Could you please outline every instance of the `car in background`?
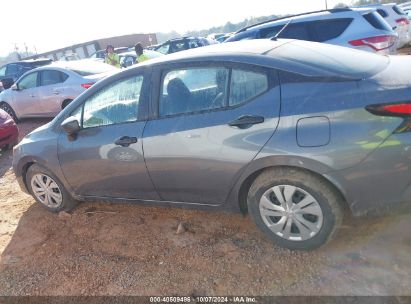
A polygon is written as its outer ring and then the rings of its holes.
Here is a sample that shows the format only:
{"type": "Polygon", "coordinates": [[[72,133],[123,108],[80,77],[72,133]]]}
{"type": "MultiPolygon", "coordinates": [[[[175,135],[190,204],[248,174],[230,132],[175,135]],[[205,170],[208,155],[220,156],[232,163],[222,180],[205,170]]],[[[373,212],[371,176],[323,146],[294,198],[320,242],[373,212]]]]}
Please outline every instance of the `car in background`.
{"type": "MultiPolygon", "coordinates": [[[[120,64],[122,68],[126,68],[135,64],[136,64],[137,56],[134,50],[129,52],[119,54],[120,60],[120,64]]],[[[150,59],[158,58],[159,57],[164,56],[164,54],[151,50],[144,49],[144,54],[150,59]]]]}
{"type": "Polygon", "coordinates": [[[355,7],[356,8],[370,8],[374,9],[382,16],[398,35],[399,38],[397,42],[397,48],[400,48],[409,43],[411,38],[410,26],[410,22],[408,18],[406,13],[400,7],[394,3],[388,4],[378,4],[370,5],[355,7]]]}
{"type": "Polygon", "coordinates": [[[18,143],[18,135],[19,133],[18,128],[15,122],[11,116],[6,112],[0,109],[0,150],[5,150],[9,149],[18,143]]]}
{"type": "Polygon", "coordinates": [[[21,76],[12,87],[0,93],[0,108],[7,112],[17,123],[21,118],[36,117],[53,117],[70,103],[75,98],[99,80],[107,75],[107,73],[118,71],[118,69],[110,65],[90,60],[78,60],[80,61],[56,62],[47,66],[34,69],[21,76]]]}
{"type": "Polygon", "coordinates": [[[78,54],[74,53],[69,53],[71,54],[66,54],[62,55],[59,59],[59,61],[72,61],[81,60],[81,59],[78,54]]]}
{"type": "Polygon", "coordinates": [[[15,81],[19,78],[26,72],[35,68],[46,65],[50,64],[53,60],[46,58],[39,58],[41,59],[36,59],[24,60],[16,62],[9,63],[0,67],[0,92],[11,87],[15,81]]]}
{"type": "Polygon", "coordinates": [[[221,43],[225,41],[233,35],[235,33],[226,33],[228,34],[224,34],[223,36],[217,38],[216,41],[219,41],[217,42],[221,43]]]}
{"type": "Polygon", "coordinates": [[[260,229],[278,245],[291,249],[313,249],[327,242],[342,225],[343,215],[349,211],[358,216],[379,208],[388,209],[396,204],[411,201],[411,103],[411,56],[383,56],[334,45],[296,40],[276,40],[263,39],[215,45],[170,55],[144,62],[102,80],[68,105],[52,122],[32,132],[14,148],[13,169],[21,189],[32,195],[39,204],[53,212],[71,210],[77,201],[107,201],[201,208],[216,211],[228,210],[248,213],[260,229]]]}
{"type": "Polygon", "coordinates": [[[396,41],[398,36],[381,16],[374,9],[360,9],[354,10],[347,8],[341,8],[312,12],[291,16],[284,17],[250,26],[244,28],[235,33],[232,37],[228,38],[225,42],[230,42],[242,40],[271,38],[275,37],[304,40],[338,45],[383,54],[396,54],[396,41]]]}
{"type": "Polygon", "coordinates": [[[227,34],[223,33],[214,33],[210,34],[206,37],[209,39],[215,40],[218,41],[218,39],[223,37],[227,34]]]}
{"type": "Polygon", "coordinates": [[[158,46],[154,49],[156,51],[161,53],[165,55],[168,54],[179,52],[185,50],[201,47],[217,43],[215,41],[201,37],[183,37],[181,38],[177,38],[169,40],[158,46]]]}
{"type": "MultiPolygon", "coordinates": [[[[97,51],[91,55],[90,54],[89,59],[100,61],[104,61],[104,60],[106,56],[106,50],[101,50],[97,51]]],[[[114,49],[114,53],[118,54],[123,53],[129,51],[129,48],[127,47],[119,47],[114,49]]]]}

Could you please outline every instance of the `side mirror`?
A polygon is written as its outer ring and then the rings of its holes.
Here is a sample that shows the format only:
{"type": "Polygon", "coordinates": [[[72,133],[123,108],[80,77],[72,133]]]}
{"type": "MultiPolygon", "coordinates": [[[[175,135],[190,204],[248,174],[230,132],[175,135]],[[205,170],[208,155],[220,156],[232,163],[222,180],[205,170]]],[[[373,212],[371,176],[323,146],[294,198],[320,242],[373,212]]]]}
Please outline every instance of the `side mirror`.
{"type": "Polygon", "coordinates": [[[63,129],[69,136],[75,135],[81,130],[80,125],[76,117],[70,116],[63,121],[61,125],[63,129]]]}
{"type": "Polygon", "coordinates": [[[18,85],[15,83],[11,86],[12,91],[13,90],[18,91],[19,89],[18,85]]]}

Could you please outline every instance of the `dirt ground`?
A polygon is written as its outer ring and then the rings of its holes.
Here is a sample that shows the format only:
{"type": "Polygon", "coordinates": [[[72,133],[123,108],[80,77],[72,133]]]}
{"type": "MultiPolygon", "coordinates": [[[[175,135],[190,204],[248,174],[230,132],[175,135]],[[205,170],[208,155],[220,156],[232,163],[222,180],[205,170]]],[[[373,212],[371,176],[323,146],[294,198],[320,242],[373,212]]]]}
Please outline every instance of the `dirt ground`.
{"type": "MultiPolygon", "coordinates": [[[[378,218],[354,219],[348,217],[336,239],[327,246],[312,252],[293,252],[276,247],[259,232],[249,218],[241,215],[134,205],[94,203],[82,204],[70,214],[65,213],[58,215],[50,213],[34,202],[32,198],[20,191],[11,168],[12,152],[0,152],[0,296],[15,295],[228,295],[243,294],[252,295],[411,295],[411,214],[392,215],[378,218]],[[185,228],[183,233],[176,234],[180,222],[185,228]]],[[[21,136],[47,121],[25,121],[19,125],[21,136]]]]}

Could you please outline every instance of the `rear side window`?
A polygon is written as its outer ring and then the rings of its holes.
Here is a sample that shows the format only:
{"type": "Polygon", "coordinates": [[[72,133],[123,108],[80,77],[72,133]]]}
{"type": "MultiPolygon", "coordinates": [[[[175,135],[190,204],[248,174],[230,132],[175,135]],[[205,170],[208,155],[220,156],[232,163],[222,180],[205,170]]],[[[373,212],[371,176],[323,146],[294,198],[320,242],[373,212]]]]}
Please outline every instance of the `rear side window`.
{"type": "Polygon", "coordinates": [[[56,84],[64,82],[68,77],[66,74],[59,71],[51,70],[46,70],[41,72],[41,86],[44,86],[56,84]]]}
{"type": "Polygon", "coordinates": [[[390,26],[388,24],[381,16],[381,15],[376,12],[372,12],[368,13],[363,15],[363,16],[367,21],[370,25],[377,29],[388,31],[390,31],[392,30],[390,26]]]}
{"type": "Polygon", "coordinates": [[[302,22],[298,23],[290,23],[287,27],[286,24],[276,26],[264,29],[261,30],[261,38],[271,38],[275,36],[283,27],[285,27],[283,31],[280,33],[279,38],[285,38],[303,40],[309,40],[309,41],[313,40],[309,33],[308,26],[307,22],[302,22]]]}
{"type": "Polygon", "coordinates": [[[353,20],[352,18],[341,18],[337,19],[333,19],[310,22],[310,25],[318,38],[314,41],[322,42],[336,38],[342,34],[346,30],[353,20]]]}
{"type": "Polygon", "coordinates": [[[399,15],[405,15],[405,13],[401,8],[396,5],[395,5],[391,8],[399,15]]]}
{"type": "Polygon", "coordinates": [[[260,72],[233,69],[232,71],[229,101],[229,105],[232,106],[238,105],[246,102],[263,93],[268,90],[268,79],[267,74],[260,72]]]}
{"type": "Polygon", "coordinates": [[[377,9],[377,12],[384,18],[388,17],[388,14],[385,10],[381,9],[377,9]]]}
{"type": "Polygon", "coordinates": [[[222,67],[212,67],[208,68],[194,68],[174,70],[167,73],[164,77],[159,107],[160,116],[166,116],[185,113],[190,113],[215,109],[223,107],[226,99],[229,70],[222,67]]]}

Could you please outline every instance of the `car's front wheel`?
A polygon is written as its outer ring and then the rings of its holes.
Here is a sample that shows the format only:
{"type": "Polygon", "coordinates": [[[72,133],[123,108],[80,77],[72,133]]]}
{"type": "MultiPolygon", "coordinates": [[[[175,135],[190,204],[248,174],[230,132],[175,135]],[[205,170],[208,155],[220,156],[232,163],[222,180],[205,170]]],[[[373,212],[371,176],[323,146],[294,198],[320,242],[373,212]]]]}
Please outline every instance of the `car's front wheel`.
{"type": "Polygon", "coordinates": [[[331,239],[342,222],[342,204],[340,196],[326,181],[307,171],[290,168],[273,168],[265,171],[257,177],[250,189],[248,196],[248,210],[256,225],[278,245],[290,249],[310,250],[319,247],[331,239]]]}
{"type": "Polygon", "coordinates": [[[53,212],[68,211],[74,208],[76,204],[75,200],[70,195],[59,180],[48,170],[36,164],[30,166],[26,175],[26,181],[29,191],[36,200],[39,203],[48,210],[53,212]]]}

